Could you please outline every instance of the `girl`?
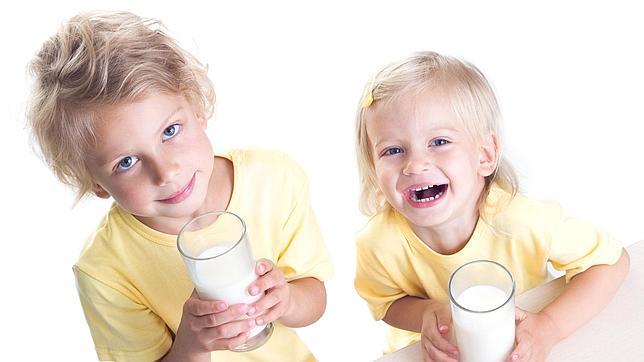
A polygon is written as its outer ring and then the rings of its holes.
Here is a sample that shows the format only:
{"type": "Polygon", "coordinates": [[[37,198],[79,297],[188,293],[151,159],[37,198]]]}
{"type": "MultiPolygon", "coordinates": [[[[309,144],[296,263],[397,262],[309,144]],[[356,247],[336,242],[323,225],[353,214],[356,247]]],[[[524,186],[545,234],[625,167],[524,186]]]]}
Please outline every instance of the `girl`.
{"type": "Polygon", "coordinates": [[[367,303],[375,319],[383,319],[389,326],[387,353],[421,339],[424,360],[454,361],[459,357],[458,348],[448,336],[452,329],[447,290],[448,277],[461,264],[477,259],[495,260],[506,266],[514,274],[517,295],[549,280],[547,262],[566,273],[567,287],[558,298],[536,315],[517,309],[516,346],[508,358],[512,360],[544,360],[553,346],[599,312],[613,296],[627,273],[629,262],[628,256],[619,243],[587,222],[565,218],[557,203],[531,200],[516,192],[518,187],[513,171],[501,155],[499,132],[500,113],[495,96],[487,80],[475,66],[463,61],[431,52],[422,52],[386,67],[377,74],[365,91],[357,117],[357,152],[361,185],[360,209],[371,218],[357,237],[356,290],[367,303]]]}

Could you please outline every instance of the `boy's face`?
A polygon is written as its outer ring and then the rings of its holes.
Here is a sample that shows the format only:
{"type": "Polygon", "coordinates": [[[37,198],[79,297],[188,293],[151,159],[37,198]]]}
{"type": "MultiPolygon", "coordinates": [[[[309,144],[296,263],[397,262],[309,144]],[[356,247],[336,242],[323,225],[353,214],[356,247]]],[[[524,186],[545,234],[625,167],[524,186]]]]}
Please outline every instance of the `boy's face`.
{"type": "Polygon", "coordinates": [[[213,167],[213,150],[205,132],[206,121],[183,96],[156,92],[139,101],[112,106],[102,110],[96,125],[97,146],[89,152],[88,167],[95,181],[95,193],[100,197],[113,197],[123,209],[138,217],[174,220],[180,219],[185,221],[201,208],[205,200],[213,167]]]}
{"type": "MultiPolygon", "coordinates": [[[[495,154],[490,154],[490,148],[478,145],[467,132],[455,115],[448,97],[441,91],[429,89],[417,94],[408,92],[390,103],[376,104],[367,116],[367,133],[371,144],[377,181],[387,201],[409,221],[412,227],[420,235],[418,227],[431,229],[466,225],[476,215],[478,199],[484,185],[484,178],[494,170],[495,154]]],[[[491,146],[495,148],[495,137],[490,135],[491,146]]]]}

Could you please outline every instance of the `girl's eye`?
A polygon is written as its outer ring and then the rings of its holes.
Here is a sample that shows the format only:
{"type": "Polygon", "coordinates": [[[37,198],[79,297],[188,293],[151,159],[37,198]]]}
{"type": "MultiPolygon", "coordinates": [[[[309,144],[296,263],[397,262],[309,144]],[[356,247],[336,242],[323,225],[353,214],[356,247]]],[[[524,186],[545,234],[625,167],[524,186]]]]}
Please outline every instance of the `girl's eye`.
{"type": "Polygon", "coordinates": [[[388,156],[398,154],[403,152],[403,150],[401,148],[397,147],[389,147],[391,148],[387,148],[382,154],[382,156],[388,156]]]}
{"type": "Polygon", "coordinates": [[[172,138],[177,135],[180,131],[182,126],[178,124],[174,124],[164,129],[163,134],[163,139],[164,141],[172,138]]]}
{"type": "Polygon", "coordinates": [[[447,140],[440,138],[439,138],[432,140],[430,143],[430,147],[433,146],[441,146],[445,145],[449,143],[447,140]]]}
{"type": "Polygon", "coordinates": [[[134,156],[127,156],[119,161],[116,168],[116,172],[123,172],[127,171],[131,168],[139,161],[138,157],[134,156]]]}

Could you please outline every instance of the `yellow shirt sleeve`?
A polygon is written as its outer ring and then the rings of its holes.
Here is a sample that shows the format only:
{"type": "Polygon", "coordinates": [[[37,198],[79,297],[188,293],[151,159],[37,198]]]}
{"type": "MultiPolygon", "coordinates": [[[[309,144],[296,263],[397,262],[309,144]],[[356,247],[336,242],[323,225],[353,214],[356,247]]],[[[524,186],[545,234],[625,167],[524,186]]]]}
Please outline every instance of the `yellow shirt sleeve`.
{"type": "Polygon", "coordinates": [[[172,337],[163,320],[146,307],[136,303],[121,293],[93,278],[75,266],[73,270],[76,278],[77,288],[82,306],[92,335],[99,360],[128,361],[152,361],[160,359],[170,348],[172,343],[172,337]]]}
{"type": "Polygon", "coordinates": [[[556,270],[565,270],[566,274],[566,282],[569,282],[571,278],[592,266],[602,264],[606,264],[613,265],[619,258],[623,248],[620,243],[588,221],[574,218],[562,218],[552,234],[551,249],[549,259],[556,270]]]}
{"type": "Polygon", "coordinates": [[[288,173],[292,175],[295,195],[293,203],[281,230],[280,253],[276,263],[284,274],[286,280],[292,280],[307,277],[313,277],[321,281],[326,281],[333,276],[333,267],[319,226],[310,203],[308,180],[302,169],[291,159],[283,154],[283,159],[288,173]]]}
{"type": "Polygon", "coordinates": [[[386,266],[372,254],[360,247],[360,243],[358,243],[356,270],[354,285],[357,292],[367,303],[374,319],[379,320],[383,319],[389,307],[397,300],[407,295],[407,293],[394,283],[386,272],[386,266]]]}

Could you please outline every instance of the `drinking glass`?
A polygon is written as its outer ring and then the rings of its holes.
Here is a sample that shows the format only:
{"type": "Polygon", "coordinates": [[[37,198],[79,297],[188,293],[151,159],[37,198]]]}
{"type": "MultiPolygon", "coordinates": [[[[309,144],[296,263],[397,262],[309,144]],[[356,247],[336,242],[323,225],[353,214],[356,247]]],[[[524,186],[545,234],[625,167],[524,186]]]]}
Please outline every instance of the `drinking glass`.
{"type": "Polygon", "coordinates": [[[454,271],[450,277],[448,286],[453,322],[461,361],[468,362],[496,362],[505,361],[513,348],[515,340],[515,308],[514,304],[515,286],[514,278],[508,269],[499,263],[489,260],[477,260],[464,264],[454,271]]]}
{"type": "MultiPolygon", "coordinates": [[[[221,300],[230,305],[242,303],[251,304],[258,300],[263,294],[253,296],[248,293],[248,286],[258,278],[255,272],[255,261],[249,244],[245,222],[236,214],[226,211],[212,211],[196,217],[183,226],[177,237],[177,246],[200,298],[208,300],[221,300]]],[[[256,326],[251,330],[249,340],[232,350],[242,352],[254,350],[264,344],[272,334],[273,324],[269,323],[264,326],[256,326]]]]}

